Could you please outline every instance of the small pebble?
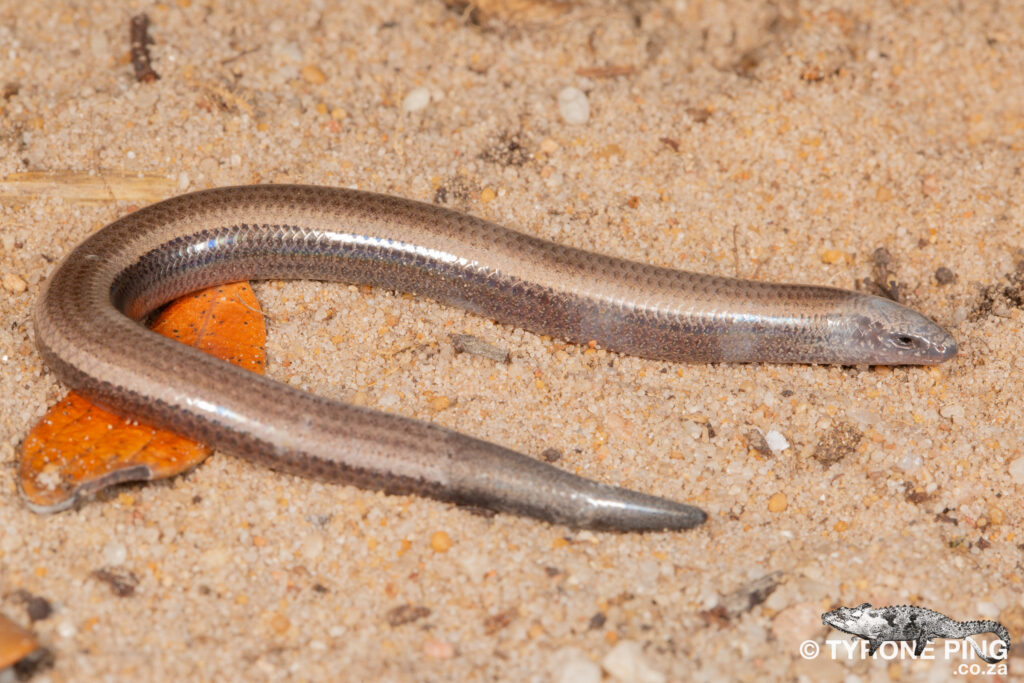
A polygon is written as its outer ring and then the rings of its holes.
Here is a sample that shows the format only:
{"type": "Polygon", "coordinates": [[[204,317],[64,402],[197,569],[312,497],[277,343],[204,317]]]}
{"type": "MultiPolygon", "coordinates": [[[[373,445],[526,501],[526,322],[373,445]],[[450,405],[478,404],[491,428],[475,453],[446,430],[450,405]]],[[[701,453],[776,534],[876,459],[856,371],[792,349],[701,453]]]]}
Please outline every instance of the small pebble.
{"type": "Polygon", "coordinates": [[[603,658],[601,665],[612,677],[624,683],[664,683],[665,675],[651,668],[645,658],[641,644],[637,642],[628,640],[622,640],[603,658]]]}
{"type": "Polygon", "coordinates": [[[432,659],[444,660],[454,658],[454,646],[450,643],[437,639],[429,639],[423,643],[423,653],[428,657],[432,659]]]}
{"type": "Polygon", "coordinates": [[[851,424],[843,422],[834,426],[823,435],[815,446],[812,457],[823,465],[829,466],[842,460],[855,452],[858,445],[863,437],[863,433],[851,424]]]}
{"type": "Polygon", "coordinates": [[[550,463],[558,461],[562,457],[562,453],[556,449],[552,448],[549,448],[544,450],[541,454],[541,456],[545,461],[550,463]]]}
{"type": "Polygon", "coordinates": [[[306,81],[313,84],[322,84],[327,80],[325,75],[316,65],[306,65],[301,70],[301,76],[306,81]]]}
{"type": "Polygon", "coordinates": [[[291,625],[290,620],[285,615],[275,612],[270,620],[270,625],[274,632],[280,635],[287,632],[291,625]]]}
{"type": "Polygon", "coordinates": [[[886,266],[892,263],[893,259],[891,253],[884,247],[877,247],[872,254],[872,261],[879,266],[886,266]]]}
{"type": "Polygon", "coordinates": [[[115,541],[109,541],[103,548],[104,563],[108,566],[119,566],[123,564],[127,558],[127,550],[123,543],[115,541]]]}
{"type": "Polygon", "coordinates": [[[1005,514],[1002,509],[994,505],[989,507],[989,520],[992,525],[1001,525],[1005,520],[1005,514]]]}
{"type": "Polygon", "coordinates": [[[314,561],[321,555],[324,548],[324,542],[321,534],[311,534],[303,540],[301,547],[302,556],[309,561],[314,561]]]}
{"type": "Polygon", "coordinates": [[[426,108],[430,101],[430,93],[428,89],[424,87],[420,87],[414,89],[407,94],[402,102],[402,110],[406,113],[410,113],[420,111],[426,108]]]}
{"type": "Polygon", "coordinates": [[[560,662],[556,669],[554,680],[560,683],[600,683],[602,676],[600,667],[592,661],[582,652],[576,648],[569,647],[559,650],[554,656],[560,662]]]}
{"type": "Polygon", "coordinates": [[[1018,457],[1010,463],[1008,469],[1011,479],[1018,484],[1024,484],[1024,457],[1018,457]]]}
{"type": "Polygon", "coordinates": [[[435,552],[444,553],[451,549],[453,542],[450,536],[445,531],[438,531],[431,536],[430,543],[431,547],[435,552]]]}
{"type": "Polygon", "coordinates": [[[765,439],[763,434],[758,429],[750,429],[745,436],[748,449],[756,452],[763,456],[767,457],[772,455],[772,451],[765,439]]]}
{"type": "Polygon", "coordinates": [[[590,111],[589,102],[586,94],[577,88],[573,87],[566,87],[558,93],[557,99],[560,114],[565,123],[576,125],[586,123],[589,119],[590,111]]]}
{"type": "Polygon", "coordinates": [[[778,453],[788,448],[790,444],[782,434],[776,430],[772,430],[767,432],[764,436],[766,442],[773,453],[778,453]]]}
{"type": "Polygon", "coordinates": [[[27,287],[26,281],[16,274],[10,273],[5,273],[2,278],[3,287],[13,294],[20,294],[26,291],[27,287]]]}
{"type": "Polygon", "coordinates": [[[934,277],[938,283],[944,285],[953,283],[956,277],[953,271],[944,266],[935,270],[934,277]]]}
{"type": "Polygon", "coordinates": [[[274,56],[281,57],[289,61],[297,63],[302,60],[302,51],[298,44],[293,41],[282,43],[277,43],[273,45],[272,51],[274,56]]]}
{"type": "Polygon", "coordinates": [[[58,634],[63,638],[70,638],[75,636],[77,632],[77,628],[73,622],[69,620],[64,620],[57,627],[58,634]]]}
{"type": "Polygon", "coordinates": [[[786,510],[788,506],[788,501],[787,497],[784,493],[778,492],[770,497],[768,501],[768,510],[771,512],[780,512],[786,510]]]}
{"type": "Polygon", "coordinates": [[[203,552],[201,557],[201,561],[204,566],[211,569],[219,568],[225,566],[231,558],[231,555],[227,549],[222,546],[217,546],[203,552]]]}
{"type": "Polygon", "coordinates": [[[25,605],[28,616],[33,622],[47,619],[53,614],[53,608],[50,602],[44,598],[39,596],[29,595],[25,601],[25,605]]]}
{"type": "Polygon", "coordinates": [[[822,262],[828,264],[835,264],[843,262],[846,260],[846,254],[839,250],[831,249],[823,252],[821,256],[822,262]]]}
{"type": "Polygon", "coordinates": [[[702,427],[698,424],[689,420],[685,420],[681,423],[682,431],[694,441],[700,441],[702,434],[702,427]]]}
{"type": "Polygon", "coordinates": [[[923,460],[920,454],[916,453],[909,453],[900,458],[898,465],[899,468],[904,471],[910,471],[918,468],[923,464],[923,460]]]}

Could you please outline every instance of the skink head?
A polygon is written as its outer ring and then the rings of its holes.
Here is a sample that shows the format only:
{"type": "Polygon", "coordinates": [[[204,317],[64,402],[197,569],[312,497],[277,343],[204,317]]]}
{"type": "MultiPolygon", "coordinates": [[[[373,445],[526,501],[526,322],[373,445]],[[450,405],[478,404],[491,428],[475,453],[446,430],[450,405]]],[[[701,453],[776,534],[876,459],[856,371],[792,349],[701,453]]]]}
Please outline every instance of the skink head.
{"type": "Polygon", "coordinates": [[[851,351],[863,352],[865,363],[881,365],[934,365],[953,358],[957,352],[957,342],[947,331],[919,313],[892,301],[878,297],[864,297],[863,308],[860,314],[854,316],[851,328],[840,332],[851,351]]]}

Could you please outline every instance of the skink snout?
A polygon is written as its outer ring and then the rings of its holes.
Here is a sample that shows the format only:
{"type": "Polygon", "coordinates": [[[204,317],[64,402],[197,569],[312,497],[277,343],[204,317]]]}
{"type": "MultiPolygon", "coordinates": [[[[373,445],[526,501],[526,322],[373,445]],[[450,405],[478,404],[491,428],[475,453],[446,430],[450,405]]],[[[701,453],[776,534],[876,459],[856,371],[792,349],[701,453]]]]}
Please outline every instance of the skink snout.
{"type": "Polygon", "coordinates": [[[925,364],[932,362],[937,363],[949,360],[957,354],[957,343],[950,334],[935,324],[934,329],[928,330],[929,334],[917,334],[905,331],[890,332],[883,337],[883,341],[893,348],[899,354],[911,354],[925,364]]]}
{"type": "Polygon", "coordinates": [[[946,339],[935,345],[934,351],[937,362],[943,362],[951,359],[957,355],[958,347],[956,340],[947,332],[945,335],[946,339]]]}
{"type": "Polygon", "coordinates": [[[873,363],[893,365],[933,365],[949,360],[957,354],[957,343],[950,333],[923,315],[890,300],[870,297],[871,319],[868,327],[873,331],[869,336],[877,347],[878,358],[873,363]]]}

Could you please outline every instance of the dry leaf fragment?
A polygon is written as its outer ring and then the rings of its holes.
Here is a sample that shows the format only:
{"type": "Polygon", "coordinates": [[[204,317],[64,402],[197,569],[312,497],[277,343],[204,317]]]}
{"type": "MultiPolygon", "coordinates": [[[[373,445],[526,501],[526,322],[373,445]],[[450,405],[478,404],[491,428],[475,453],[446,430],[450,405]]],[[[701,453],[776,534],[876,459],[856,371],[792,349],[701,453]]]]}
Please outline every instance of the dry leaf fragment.
{"type": "MultiPolygon", "coordinates": [[[[22,444],[19,481],[23,497],[31,509],[42,514],[70,508],[76,501],[117,483],[166,478],[194,467],[213,451],[202,444],[110,412],[71,392],[39,421],[22,444]]],[[[151,327],[158,332],[252,371],[263,374],[266,364],[264,320],[254,293],[247,282],[214,287],[173,302],[156,318],[151,327]]]]}
{"type": "Polygon", "coordinates": [[[34,652],[40,649],[40,644],[32,634],[4,616],[0,613],[0,673],[21,661],[34,652]]]}

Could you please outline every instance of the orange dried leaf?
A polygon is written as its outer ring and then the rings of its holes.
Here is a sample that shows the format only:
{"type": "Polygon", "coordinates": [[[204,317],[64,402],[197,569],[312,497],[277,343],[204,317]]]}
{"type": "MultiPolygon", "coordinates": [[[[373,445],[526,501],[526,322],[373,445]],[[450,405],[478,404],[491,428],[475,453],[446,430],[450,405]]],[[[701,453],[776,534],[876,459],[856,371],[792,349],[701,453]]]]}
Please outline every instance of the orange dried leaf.
{"type": "Polygon", "coordinates": [[[265,345],[266,331],[263,316],[255,294],[246,282],[214,287],[180,299],[170,304],[151,325],[152,330],[244,368],[261,374],[265,373],[266,359],[265,345]]]}
{"type": "Polygon", "coordinates": [[[40,645],[33,635],[7,618],[0,614],[0,672],[22,660],[27,656],[39,649],[40,645]]]}
{"type": "MultiPolygon", "coordinates": [[[[213,451],[209,447],[167,431],[121,417],[97,406],[72,391],[38,421],[22,444],[19,480],[23,496],[30,507],[38,512],[54,512],[69,507],[78,499],[114,484],[130,481],[161,479],[180,473],[198,464],[213,451]]],[[[266,364],[264,320],[254,293],[246,282],[211,288],[173,302],[150,325],[155,331],[262,375],[266,364]]]]}

